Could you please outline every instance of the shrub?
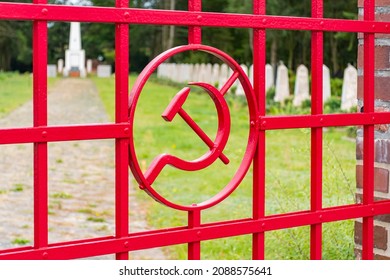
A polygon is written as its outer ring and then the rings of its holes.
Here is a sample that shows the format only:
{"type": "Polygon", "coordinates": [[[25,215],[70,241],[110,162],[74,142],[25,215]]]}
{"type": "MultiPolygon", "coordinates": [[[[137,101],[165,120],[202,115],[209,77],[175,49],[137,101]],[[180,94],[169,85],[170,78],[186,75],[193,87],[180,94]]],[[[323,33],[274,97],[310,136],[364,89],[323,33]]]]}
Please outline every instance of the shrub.
{"type": "Polygon", "coordinates": [[[342,88],[343,80],[339,78],[332,78],[330,82],[331,86],[331,92],[332,96],[334,96],[341,97],[342,93],[342,88]]]}
{"type": "Polygon", "coordinates": [[[331,98],[326,101],[324,105],[324,109],[325,113],[329,113],[340,112],[341,110],[341,99],[338,97],[332,96],[331,98]]]}

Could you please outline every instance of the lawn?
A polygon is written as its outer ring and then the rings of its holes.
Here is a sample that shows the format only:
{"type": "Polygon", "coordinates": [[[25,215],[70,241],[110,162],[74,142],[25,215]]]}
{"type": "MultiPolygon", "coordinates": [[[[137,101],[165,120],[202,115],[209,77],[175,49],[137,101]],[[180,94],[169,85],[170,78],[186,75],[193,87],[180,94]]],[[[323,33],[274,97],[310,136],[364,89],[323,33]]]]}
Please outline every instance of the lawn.
{"type": "MultiPolygon", "coordinates": [[[[289,130],[268,131],[266,145],[266,215],[310,209],[310,130],[304,129],[289,130]]],[[[149,82],[142,93],[137,106],[134,129],[137,154],[141,166],[145,171],[154,157],[162,153],[168,153],[188,160],[192,160],[202,156],[208,148],[178,116],[170,123],[164,121],[160,116],[172,98],[181,89],[149,82]]],[[[231,134],[224,152],[232,162],[226,166],[218,160],[207,169],[196,172],[184,172],[166,166],[153,186],[165,197],[177,203],[189,204],[203,201],[215,194],[228,183],[240,164],[246,146],[248,126],[247,110],[244,101],[234,96],[227,96],[231,117],[231,134]]],[[[346,129],[329,128],[324,131],[323,166],[323,203],[324,207],[355,203],[355,140],[346,137],[346,129]]],[[[309,226],[266,233],[266,246],[265,250],[267,259],[308,259],[310,248],[309,236],[310,232],[309,226]]],[[[250,169],[247,176],[238,189],[227,199],[217,206],[202,212],[202,222],[207,222],[251,217],[252,199],[252,173],[250,169]]],[[[354,259],[354,220],[323,224],[323,259],[354,259]]],[[[251,236],[236,237],[202,242],[202,259],[251,259],[251,236]]],[[[216,111],[208,95],[201,92],[191,92],[184,106],[188,113],[213,140],[215,136],[217,119],[216,111]]],[[[151,199],[143,192],[139,190],[138,195],[148,210],[148,220],[151,226],[160,228],[187,225],[187,213],[169,209],[151,199]]],[[[114,79],[94,79],[99,92],[112,119],[114,115],[114,79]]],[[[170,247],[169,252],[172,259],[186,259],[186,245],[170,247]]],[[[131,75],[130,84],[133,84],[135,77],[131,75]]]]}
{"type": "Polygon", "coordinates": [[[0,81],[1,85],[0,90],[0,117],[2,117],[23,104],[27,101],[32,98],[32,76],[29,74],[21,75],[14,73],[4,72],[0,72],[0,81]]]}
{"type": "MultiPolygon", "coordinates": [[[[1,85],[0,90],[0,118],[3,117],[32,98],[33,90],[33,78],[31,74],[27,73],[22,75],[17,73],[9,72],[0,72],[0,81],[1,85]]],[[[48,81],[49,89],[57,80],[57,78],[49,78],[48,81]]]]}

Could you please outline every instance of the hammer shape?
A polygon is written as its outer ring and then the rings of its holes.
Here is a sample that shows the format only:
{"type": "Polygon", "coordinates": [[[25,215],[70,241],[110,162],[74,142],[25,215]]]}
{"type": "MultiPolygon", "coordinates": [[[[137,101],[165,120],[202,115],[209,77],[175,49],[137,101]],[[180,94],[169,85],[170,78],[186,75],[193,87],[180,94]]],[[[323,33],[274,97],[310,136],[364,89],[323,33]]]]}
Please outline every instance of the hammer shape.
{"type": "MultiPolygon", "coordinates": [[[[204,142],[207,146],[211,149],[215,148],[214,143],[208,136],[187,113],[182,107],[188,96],[190,92],[190,87],[186,87],[177,93],[170,103],[161,116],[165,120],[171,122],[178,113],[183,119],[193,130],[204,142]]],[[[230,160],[221,151],[219,157],[224,164],[229,164],[230,160]]],[[[207,91],[210,89],[201,83],[191,83],[194,85],[200,86],[207,91]]],[[[213,93],[210,92],[210,96],[213,96],[213,93]]]]}
{"type": "Polygon", "coordinates": [[[171,122],[178,112],[180,111],[190,92],[190,88],[189,87],[185,87],[177,93],[163,113],[161,115],[164,120],[171,122]]]}

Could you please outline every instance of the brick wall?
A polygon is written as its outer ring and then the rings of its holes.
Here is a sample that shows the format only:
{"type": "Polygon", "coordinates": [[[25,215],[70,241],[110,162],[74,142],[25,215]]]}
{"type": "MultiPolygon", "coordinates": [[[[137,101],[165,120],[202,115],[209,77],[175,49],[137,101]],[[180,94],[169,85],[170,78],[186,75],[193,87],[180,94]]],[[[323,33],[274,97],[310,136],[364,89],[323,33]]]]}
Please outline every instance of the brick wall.
{"type": "MultiPolygon", "coordinates": [[[[390,111],[390,34],[376,34],[375,45],[375,111],[390,111]]],[[[375,126],[375,167],[374,174],[375,200],[390,199],[389,185],[390,163],[390,133],[388,124],[384,124],[375,126]]],[[[385,259],[390,260],[390,215],[375,216],[374,239],[374,255],[375,259],[385,259]]],[[[356,149],[356,156],[357,162],[356,169],[357,203],[362,202],[363,168],[363,146],[362,129],[358,129],[356,149]]],[[[358,105],[361,109],[363,105],[363,35],[358,33],[358,39],[359,43],[358,50],[358,105]]],[[[390,21],[390,0],[376,0],[376,20],[383,21],[390,21]]],[[[355,223],[355,250],[357,259],[361,259],[362,229],[362,222],[359,218],[355,223]]],[[[359,17],[363,17],[363,0],[358,0],[359,12],[359,17]]]]}

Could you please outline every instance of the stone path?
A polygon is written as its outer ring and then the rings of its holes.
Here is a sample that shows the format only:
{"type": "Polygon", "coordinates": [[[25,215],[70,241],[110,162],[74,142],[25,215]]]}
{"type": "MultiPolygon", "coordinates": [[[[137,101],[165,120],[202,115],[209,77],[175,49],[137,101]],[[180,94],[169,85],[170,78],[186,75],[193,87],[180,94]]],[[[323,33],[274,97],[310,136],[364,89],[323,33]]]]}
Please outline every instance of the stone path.
{"type": "MultiPolygon", "coordinates": [[[[101,236],[114,235],[115,229],[114,222],[115,202],[114,140],[96,140],[92,141],[57,142],[49,144],[49,243],[101,236]]],[[[32,244],[33,236],[33,191],[32,187],[33,177],[33,147],[32,144],[0,146],[0,249],[32,244]]],[[[49,125],[88,123],[107,123],[108,119],[93,82],[87,79],[63,79],[56,84],[49,94],[48,101],[48,115],[49,125]]],[[[4,118],[0,120],[0,127],[11,127],[32,126],[32,103],[28,102],[4,118]]],[[[130,227],[132,232],[144,231],[148,229],[144,213],[139,204],[132,195],[130,202],[131,213],[130,218],[130,227]]],[[[166,257],[160,248],[130,253],[132,259],[165,259],[166,257]]],[[[113,255],[98,257],[102,259],[112,259],[113,255]]],[[[136,190],[131,189],[131,194],[136,190]]]]}

